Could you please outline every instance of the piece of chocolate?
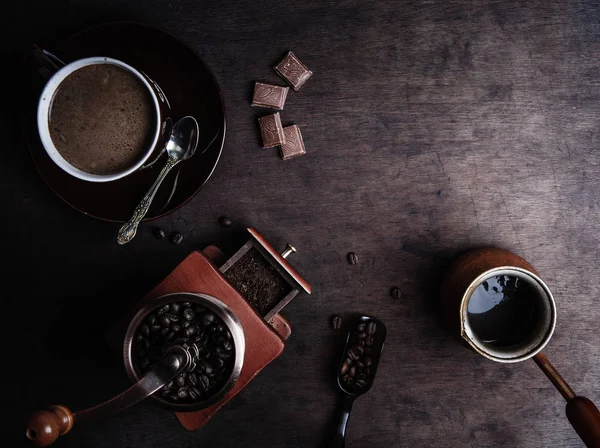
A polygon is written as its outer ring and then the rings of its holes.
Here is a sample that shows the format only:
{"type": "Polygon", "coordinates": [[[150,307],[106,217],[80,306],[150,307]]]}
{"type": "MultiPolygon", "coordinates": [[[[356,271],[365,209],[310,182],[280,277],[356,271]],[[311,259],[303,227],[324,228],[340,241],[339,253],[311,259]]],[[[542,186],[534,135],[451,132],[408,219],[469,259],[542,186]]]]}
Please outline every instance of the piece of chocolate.
{"type": "Polygon", "coordinates": [[[292,125],[283,129],[285,137],[285,143],[281,145],[280,151],[282,159],[286,160],[306,154],[306,152],[302,136],[299,127],[296,125],[292,125]]]}
{"type": "Polygon", "coordinates": [[[295,91],[299,90],[302,85],[311,77],[313,73],[290,51],[280,63],[274,67],[274,70],[288,82],[292,86],[295,91]]]}
{"type": "Polygon", "coordinates": [[[263,148],[268,148],[282,145],[286,142],[280,117],[279,112],[258,119],[263,142],[263,148]]]}
{"type": "Polygon", "coordinates": [[[256,82],[254,91],[253,100],[251,105],[257,107],[263,107],[283,110],[289,88],[256,82]]]}

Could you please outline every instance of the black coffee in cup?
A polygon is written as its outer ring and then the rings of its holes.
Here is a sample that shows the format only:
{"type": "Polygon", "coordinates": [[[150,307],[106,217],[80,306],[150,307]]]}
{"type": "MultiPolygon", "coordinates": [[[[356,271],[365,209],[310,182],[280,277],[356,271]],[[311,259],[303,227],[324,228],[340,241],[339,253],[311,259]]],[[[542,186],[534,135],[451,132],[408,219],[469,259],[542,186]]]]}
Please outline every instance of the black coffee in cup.
{"type": "Polygon", "coordinates": [[[540,324],[539,293],[530,283],[521,278],[507,275],[497,275],[489,278],[482,282],[474,291],[468,303],[467,310],[469,323],[473,331],[484,343],[499,347],[506,347],[520,343],[531,338],[540,324]]]}
{"type": "Polygon", "coordinates": [[[152,143],[152,138],[156,127],[154,102],[146,86],[137,76],[125,69],[113,64],[96,64],[82,67],[65,78],[55,94],[50,111],[49,125],[52,142],[63,158],[75,167],[87,173],[103,175],[118,173],[132,166],[144,156],[152,143]]]}

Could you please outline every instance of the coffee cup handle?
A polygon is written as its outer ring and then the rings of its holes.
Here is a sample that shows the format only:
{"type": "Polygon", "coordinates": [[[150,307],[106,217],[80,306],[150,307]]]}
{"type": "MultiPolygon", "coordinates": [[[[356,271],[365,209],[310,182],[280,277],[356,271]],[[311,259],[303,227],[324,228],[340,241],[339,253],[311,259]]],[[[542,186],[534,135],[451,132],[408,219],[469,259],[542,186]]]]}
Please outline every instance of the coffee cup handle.
{"type": "Polygon", "coordinates": [[[38,46],[34,46],[30,53],[30,59],[33,67],[44,79],[48,79],[64,66],[66,65],[59,57],[38,46]]]}

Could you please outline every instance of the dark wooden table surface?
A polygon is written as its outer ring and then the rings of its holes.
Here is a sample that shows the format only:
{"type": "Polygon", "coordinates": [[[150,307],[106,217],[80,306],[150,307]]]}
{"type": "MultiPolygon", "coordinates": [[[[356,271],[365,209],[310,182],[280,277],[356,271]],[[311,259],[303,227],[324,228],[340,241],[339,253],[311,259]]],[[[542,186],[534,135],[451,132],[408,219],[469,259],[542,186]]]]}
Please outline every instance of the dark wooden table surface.
{"type": "Polygon", "coordinates": [[[255,226],[276,246],[293,243],[299,250],[292,263],[313,284],[313,295],[297,298],[284,312],[295,329],[285,352],[202,430],[186,433],[172,414],[146,402],[112,418],[77,427],[57,447],[89,447],[318,447],[326,434],[337,401],[329,366],[337,345],[328,320],[333,313],[369,312],[386,322],[389,337],[374,388],[356,402],[349,429],[347,447],[434,446],[581,447],[581,443],[564,417],[564,401],[532,362],[506,366],[486,361],[458,345],[441,327],[436,313],[439,282],[449,263],[464,250],[489,244],[510,249],[531,261],[555,293],[559,316],[556,332],[545,352],[577,391],[600,403],[600,285],[598,281],[600,214],[600,8],[596,1],[320,1],[220,0],[48,1],[23,0],[3,9],[0,41],[5,78],[19,55],[35,42],[50,46],[85,26],[113,20],[135,20],[164,28],[198,51],[212,67],[224,91],[229,126],[221,162],[207,187],[179,211],[143,227],[133,243],[121,248],[114,241],[118,226],[81,215],[57,198],[37,175],[12,113],[24,90],[16,78],[3,83],[0,174],[2,284],[3,402],[13,415],[3,421],[2,436],[21,435],[21,421],[26,412],[59,402],[77,409],[110,397],[127,385],[120,357],[105,344],[101,333],[191,251],[215,242],[230,254],[245,241],[244,227],[255,226]],[[280,81],[270,67],[290,48],[316,73],[299,93],[290,94],[282,119],[301,126],[308,152],[305,157],[283,162],[274,149],[261,150],[249,98],[253,80],[280,81]],[[153,239],[151,229],[154,224],[186,236],[180,247],[153,239]],[[223,214],[233,218],[234,227],[222,230],[216,219],[223,214]],[[348,266],[345,256],[351,250],[361,257],[358,266],[348,266]],[[397,284],[404,296],[393,301],[388,290],[397,284]]]}

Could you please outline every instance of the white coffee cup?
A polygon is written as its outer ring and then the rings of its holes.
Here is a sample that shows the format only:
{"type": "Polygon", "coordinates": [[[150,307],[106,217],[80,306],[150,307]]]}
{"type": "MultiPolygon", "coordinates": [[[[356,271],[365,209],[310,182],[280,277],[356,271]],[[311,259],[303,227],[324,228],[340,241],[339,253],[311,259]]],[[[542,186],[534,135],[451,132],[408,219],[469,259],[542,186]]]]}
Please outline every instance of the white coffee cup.
{"type": "Polygon", "coordinates": [[[37,113],[37,120],[38,130],[42,145],[50,157],[62,170],[79,179],[92,182],[108,182],[123,178],[139,169],[145,164],[155,151],[161,135],[162,126],[161,101],[165,101],[162,92],[152,80],[131,66],[121,61],[106,57],[91,57],[77,60],[63,66],[48,80],[39,99],[37,113]],[[56,93],[65,79],[75,71],[84,67],[97,64],[107,64],[114,65],[126,70],[135,76],[145,86],[154,106],[154,118],[155,128],[149,140],[149,145],[142,157],[128,168],[117,173],[109,174],[94,174],[83,171],[68,162],[57,149],[51,138],[49,124],[52,105],[56,93]]]}

